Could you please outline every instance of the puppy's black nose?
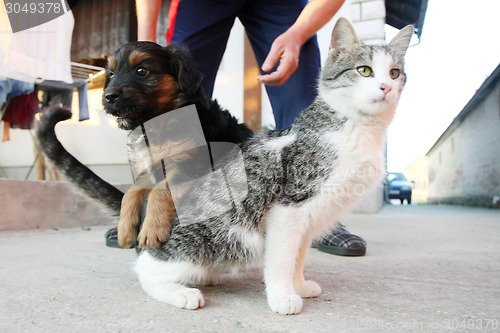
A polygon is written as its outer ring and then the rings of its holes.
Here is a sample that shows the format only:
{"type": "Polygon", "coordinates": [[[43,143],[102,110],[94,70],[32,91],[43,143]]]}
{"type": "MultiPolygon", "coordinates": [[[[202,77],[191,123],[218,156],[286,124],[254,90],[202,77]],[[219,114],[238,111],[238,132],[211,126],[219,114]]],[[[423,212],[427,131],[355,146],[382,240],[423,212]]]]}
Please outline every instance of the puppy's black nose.
{"type": "Polygon", "coordinates": [[[105,96],[106,100],[111,103],[114,103],[116,100],[120,95],[119,91],[115,90],[111,90],[107,92],[106,91],[105,96]]]}

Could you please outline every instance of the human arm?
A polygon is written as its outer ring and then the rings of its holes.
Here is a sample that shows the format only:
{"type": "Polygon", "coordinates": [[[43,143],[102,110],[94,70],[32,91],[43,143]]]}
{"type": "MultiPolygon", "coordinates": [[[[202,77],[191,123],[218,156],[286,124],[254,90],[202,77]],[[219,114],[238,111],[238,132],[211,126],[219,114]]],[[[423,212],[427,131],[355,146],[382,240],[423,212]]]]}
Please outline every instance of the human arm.
{"type": "Polygon", "coordinates": [[[266,85],[278,86],[284,84],[295,71],[298,67],[300,50],[303,44],[331,19],[340,8],[345,0],[311,0],[304,8],[294,24],[282,34],[275,39],[267,56],[262,66],[263,72],[268,72],[280,61],[278,68],[274,72],[258,76],[259,81],[266,85]]]}
{"type": "Polygon", "coordinates": [[[136,5],[138,28],[138,41],[149,41],[156,42],[156,36],[157,22],[160,10],[162,0],[136,0],[136,5]]]}

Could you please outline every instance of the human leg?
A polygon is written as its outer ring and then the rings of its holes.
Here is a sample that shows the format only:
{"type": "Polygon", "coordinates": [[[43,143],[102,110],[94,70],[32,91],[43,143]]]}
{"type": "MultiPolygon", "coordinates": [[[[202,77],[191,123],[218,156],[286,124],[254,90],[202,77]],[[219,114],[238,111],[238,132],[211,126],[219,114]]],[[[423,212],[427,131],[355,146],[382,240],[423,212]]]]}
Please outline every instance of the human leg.
{"type": "MultiPolygon", "coordinates": [[[[315,35],[302,46],[299,58],[299,67],[284,85],[275,87],[265,86],[273,109],[277,129],[288,128],[295,118],[301,111],[311,104],[317,94],[316,86],[320,68],[320,57],[319,50],[315,35]]],[[[269,51],[274,40],[288,29],[295,21],[308,1],[301,0],[289,1],[273,0],[267,1],[258,0],[247,3],[238,14],[238,16],[245,28],[260,68],[269,51]]]]}
{"type": "MultiPolygon", "coordinates": [[[[167,39],[171,44],[175,43],[187,47],[196,63],[199,71],[203,73],[204,77],[202,82],[202,86],[209,97],[212,95],[216,76],[226,47],[230,32],[234,22],[240,1],[227,1],[223,3],[215,1],[180,0],[177,6],[177,10],[169,15],[175,15],[175,25],[167,31],[167,39]]],[[[168,21],[173,21],[171,16],[168,21]]]]}

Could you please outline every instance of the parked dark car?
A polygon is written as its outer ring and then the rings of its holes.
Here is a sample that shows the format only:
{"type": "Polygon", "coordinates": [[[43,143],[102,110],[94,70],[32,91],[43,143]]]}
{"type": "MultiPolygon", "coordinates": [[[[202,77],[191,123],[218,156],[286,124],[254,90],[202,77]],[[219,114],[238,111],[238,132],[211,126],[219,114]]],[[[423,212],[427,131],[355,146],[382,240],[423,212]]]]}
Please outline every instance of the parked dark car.
{"type": "Polygon", "coordinates": [[[388,189],[388,199],[400,199],[402,205],[406,198],[407,203],[411,205],[412,188],[411,184],[406,178],[403,173],[394,173],[390,172],[387,177],[388,189]]]}

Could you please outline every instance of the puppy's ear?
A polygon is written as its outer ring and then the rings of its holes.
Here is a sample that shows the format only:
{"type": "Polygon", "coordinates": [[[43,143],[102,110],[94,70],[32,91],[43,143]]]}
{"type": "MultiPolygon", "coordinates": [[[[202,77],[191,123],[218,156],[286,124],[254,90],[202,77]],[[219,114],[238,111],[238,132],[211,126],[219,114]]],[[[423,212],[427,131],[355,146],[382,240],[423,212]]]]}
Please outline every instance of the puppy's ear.
{"type": "Polygon", "coordinates": [[[203,79],[203,74],[191,65],[187,63],[184,58],[184,60],[178,60],[179,68],[178,80],[181,90],[188,96],[193,96],[197,93],[201,86],[201,83],[203,79]]]}
{"type": "Polygon", "coordinates": [[[176,63],[177,77],[178,82],[181,90],[186,96],[195,96],[200,88],[203,78],[203,74],[197,70],[191,57],[191,56],[186,48],[174,45],[170,45],[166,47],[168,48],[176,63]]]}

